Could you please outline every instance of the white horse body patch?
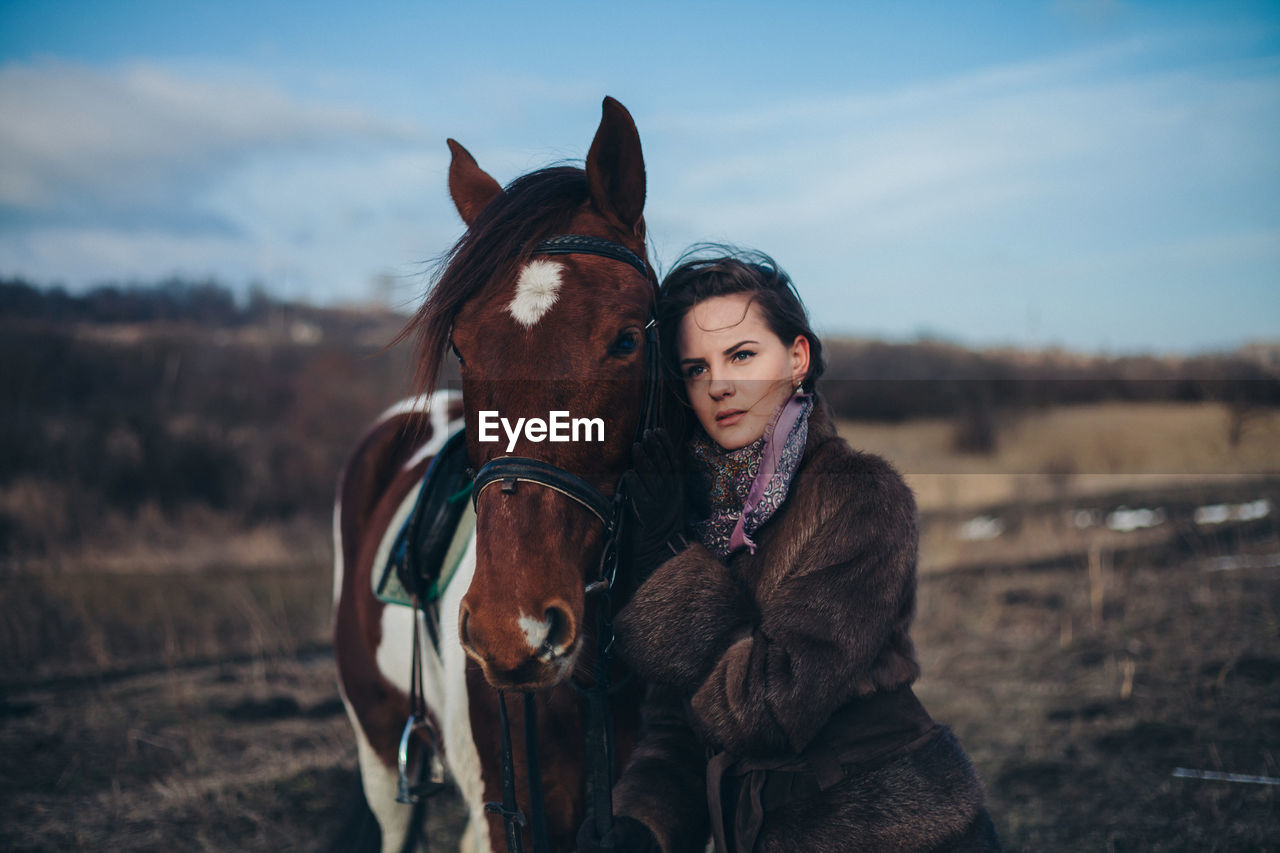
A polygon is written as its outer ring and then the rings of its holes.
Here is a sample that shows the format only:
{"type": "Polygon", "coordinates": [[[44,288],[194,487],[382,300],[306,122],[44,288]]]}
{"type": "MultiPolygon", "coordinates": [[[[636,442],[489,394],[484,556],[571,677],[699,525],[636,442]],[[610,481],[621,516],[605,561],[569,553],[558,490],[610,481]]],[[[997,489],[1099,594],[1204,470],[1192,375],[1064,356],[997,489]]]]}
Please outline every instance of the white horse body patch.
{"type": "MultiPolygon", "coordinates": [[[[466,550],[440,602],[440,649],[438,654],[421,619],[419,625],[424,700],[440,724],[446,764],[451,777],[472,810],[460,850],[471,853],[491,850],[487,818],[479,805],[485,796],[481,764],[471,731],[469,698],[466,680],[466,656],[459,639],[458,620],[461,599],[469,587],[475,568],[475,534],[473,530],[466,550]]],[[[366,798],[383,831],[383,850],[389,853],[401,849],[410,818],[410,807],[396,802],[398,775],[396,768],[382,764],[359,723],[340,679],[339,690],[357,737],[358,755],[366,798]]],[[[409,694],[416,609],[391,605],[382,608],[381,640],[374,654],[379,673],[402,693],[409,694]]],[[[449,404],[461,395],[450,389],[441,389],[428,396],[402,401],[386,411],[378,423],[406,414],[430,412],[432,432],[428,442],[419,449],[401,470],[408,470],[438,451],[450,434],[464,425],[461,418],[449,421],[449,404]]],[[[385,565],[398,530],[411,511],[418,495],[415,487],[402,500],[378,545],[375,567],[385,565]]],[[[345,567],[341,531],[341,501],[334,510],[335,602],[340,591],[345,567]]],[[[372,594],[368,588],[356,594],[372,594]]]]}
{"type": "Polygon", "coordinates": [[[520,323],[527,328],[532,328],[556,302],[561,285],[563,266],[555,261],[540,259],[531,262],[521,271],[516,287],[516,293],[506,310],[520,323]]]}
{"type": "MultiPolygon", "coordinates": [[[[439,605],[440,650],[438,654],[431,644],[425,625],[419,624],[419,639],[422,655],[424,700],[441,726],[445,760],[451,777],[470,807],[484,801],[484,787],[479,756],[471,731],[470,705],[466,679],[466,656],[460,642],[458,627],[461,599],[470,586],[475,568],[476,541],[473,533],[453,581],[446,588],[439,605]]],[[[382,612],[382,641],[377,650],[377,665],[382,675],[404,694],[409,694],[414,609],[387,605],[382,612]]],[[[476,808],[470,815],[469,836],[477,845],[476,850],[489,850],[488,824],[483,811],[476,808]]]]}

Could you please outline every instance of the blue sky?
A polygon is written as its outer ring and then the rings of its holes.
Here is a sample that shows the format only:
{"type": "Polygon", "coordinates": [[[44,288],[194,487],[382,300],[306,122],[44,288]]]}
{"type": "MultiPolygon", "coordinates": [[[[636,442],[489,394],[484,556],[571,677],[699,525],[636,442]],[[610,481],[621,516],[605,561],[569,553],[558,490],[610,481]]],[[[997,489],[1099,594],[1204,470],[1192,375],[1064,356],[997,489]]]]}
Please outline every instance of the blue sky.
{"type": "Polygon", "coordinates": [[[1280,5],[1097,0],[949,3],[382,3],[5,2],[0,16],[0,273],[79,288],[101,281],[213,275],[240,289],[254,280],[283,295],[325,303],[385,298],[401,308],[415,305],[427,283],[424,265],[462,232],[446,192],[447,137],[458,138],[501,183],[554,161],[584,157],[606,93],[623,101],[640,127],[649,175],[648,217],[654,258],[665,268],[695,240],[728,241],[769,251],[793,274],[821,333],[908,339],[925,332],[976,345],[1063,346],[1092,352],[1197,351],[1280,337],[1280,5]]]}

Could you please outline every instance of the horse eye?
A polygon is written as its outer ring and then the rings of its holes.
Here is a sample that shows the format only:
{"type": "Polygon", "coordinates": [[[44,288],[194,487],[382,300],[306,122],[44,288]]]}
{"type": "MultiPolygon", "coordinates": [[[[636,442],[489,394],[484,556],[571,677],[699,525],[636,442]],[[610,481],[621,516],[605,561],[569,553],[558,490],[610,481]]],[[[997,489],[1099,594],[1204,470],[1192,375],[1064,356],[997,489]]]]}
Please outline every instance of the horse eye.
{"type": "Polygon", "coordinates": [[[628,330],[621,333],[611,346],[610,351],[610,355],[623,356],[628,355],[636,351],[638,344],[638,335],[633,331],[628,330]]]}
{"type": "Polygon", "coordinates": [[[449,343],[454,354],[457,358],[460,364],[465,364],[465,361],[461,354],[451,339],[449,343]]]}

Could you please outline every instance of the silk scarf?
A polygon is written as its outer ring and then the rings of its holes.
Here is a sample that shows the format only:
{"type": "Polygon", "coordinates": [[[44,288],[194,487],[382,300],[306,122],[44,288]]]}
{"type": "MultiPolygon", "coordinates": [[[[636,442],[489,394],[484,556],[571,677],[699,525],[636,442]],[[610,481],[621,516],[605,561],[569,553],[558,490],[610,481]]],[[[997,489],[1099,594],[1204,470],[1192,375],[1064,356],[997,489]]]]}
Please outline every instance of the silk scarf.
{"type": "Polygon", "coordinates": [[[812,393],[795,393],[774,411],[762,436],[744,447],[731,450],[723,449],[700,428],[689,443],[690,469],[705,495],[709,516],[693,522],[692,528],[704,545],[723,560],[745,546],[753,554],[756,549],[754,533],[770,519],[786,499],[791,481],[802,457],[808,433],[808,418],[813,406],[812,393]]]}

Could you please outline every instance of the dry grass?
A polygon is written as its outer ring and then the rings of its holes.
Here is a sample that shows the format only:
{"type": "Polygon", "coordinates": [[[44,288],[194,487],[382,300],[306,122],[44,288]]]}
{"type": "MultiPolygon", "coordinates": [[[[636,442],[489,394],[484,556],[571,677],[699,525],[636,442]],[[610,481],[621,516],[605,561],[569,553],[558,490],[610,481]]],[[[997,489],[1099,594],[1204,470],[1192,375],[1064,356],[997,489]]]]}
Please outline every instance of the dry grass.
{"type": "Polygon", "coordinates": [[[223,568],[191,573],[62,572],[50,574],[14,574],[0,581],[0,609],[7,615],[0,627],[0,683],[29,683],[47,678],[146,669],[189,661],[289,655],[328,644],[331,607],[331,570],[323,564],[297,568],[283,567],[272,570],[223,568]]]}
{"type": "Polygon", "coordinates": [[[952,450],[953,422],[946,418],[898,424],[842,421],[840,431],[853,447],[882,455],[895,464],[915,491],[921,510],[971,509],[1001,503],[1095,494],[1126,488],[1156,488],[1192,482],[1221,482],[1264,473],[1280,473],[1280,412],[1269,411],[1253,417],[1238,447],[1229,446],[1228,435],[1231,413],[1223,404],[1108,403],[1058,408],[1021,415],[1000,423],[996,453],[988,455],[959,455],[952,450]]]}
{"type": "Polygon", "coordinates": [[[22,545],[0,561],[0,570],[23,574],[76,573],[193,573],[232,566],[241,569],[291,568],[328,562],[331,558],[329,520],[300,515],[247,525],[234,515],[197,505],[162,510],[155,502],[144,502],[133,512],[95,506],[93,535],[74,536],[76,487],[35,477],[21,477],[0,488],[0,510],[21,533],[22,545]]]}
{"type": "MultiPolygon", "coordinates": [[[[949,422],[841,426],[853,445],[889,456],[915,487],[924,514],[922,574],[915,636],[926,673],[918,692],[936,718],[953,726],[987,784],[993,813],[1009,850],[1251,850],[1271,848],[1280,831],[1277,789],[1171,778],[1175,766],[1280,777],[1280,587],[1277,477],[1280,453],[1280,415],[1253,419],[1238,448],[1226,442],[1227,412],[1219,406],[1109,405],[1045,411],[1002,425],[996,454],[980,457],[953,454],[949,422]],[[1124,489],[1136,501],[1271,498],[1271,515],[1253,523],[1192,532],[1175,524],[1129,533],[1068,525],[1066,511],[1124,489]],[[965,520],[986,512],[1010,520],[1005,532],[990,540],[961,542],[954,529],[965,520]],[[1259,554],[1252,568],[1216,572],[1215,556],[1259,554]]],[[[331,603],[324,521],[279,523],[245,531],[217,514],[162,515],[143,509],[134,519],[113,519],[91,543],[11,561],[0,575],[0,720],[0,849],[227,850],[323,849],[336,832],[353,779],[354,749],[327,654],[308,653],[327,637],[331,603]]],[[[28,479],[0,494],[0,507],[10,514],[49,512],[50,531],[76,522],[57,488],[28,479]]],[[[446,850],[457,803],[445,802],[436,843],[446,850]]]]}

